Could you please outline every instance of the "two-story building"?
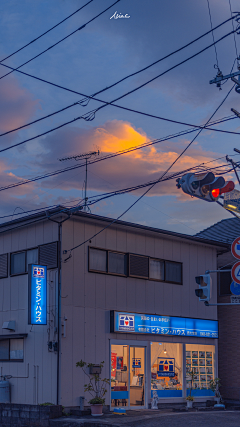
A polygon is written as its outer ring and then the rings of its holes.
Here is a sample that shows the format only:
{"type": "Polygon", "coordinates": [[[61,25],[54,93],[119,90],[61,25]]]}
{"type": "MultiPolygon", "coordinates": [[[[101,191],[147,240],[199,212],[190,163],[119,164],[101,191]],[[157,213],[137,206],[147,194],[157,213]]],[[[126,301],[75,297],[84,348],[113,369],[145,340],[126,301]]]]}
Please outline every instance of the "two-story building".
{"type": "MultiPolygon", "coordinates": [[[[218,324],[216,307],[206,307],[195,295],[195,276],[217,268],[217,255],[226,252],[229,248],[228,244],[122,221],[113,222],[108,218],[58,207],[0,225],[0,372],[2,376],[10,376],[12,403],[57,403],[67,406],[79,406],[79,396],[84,396],[84,374],[80,368],[76,368],[76,362],[80,360],[97,364],[104,361],[103,376],[112,379],[106,397],[106,404],[112,408],[117,405],[127,408],[145,408],[149,406],[152,396],[155,390],[162,402],[183,402],[188,394],[191,382],[187,372],[194,371],[193,392],[196,400],[203,401],[213,396],[209,382],[218,375],[218,324]],[[47,266],[47,324],[31,324],[28,268],[30,264],[47,266]]],[[[213,279],[213,301],[217,301],[216,279],[213,279]]],[[[86,394],[86,406],[90,397],[86,394]]]]}

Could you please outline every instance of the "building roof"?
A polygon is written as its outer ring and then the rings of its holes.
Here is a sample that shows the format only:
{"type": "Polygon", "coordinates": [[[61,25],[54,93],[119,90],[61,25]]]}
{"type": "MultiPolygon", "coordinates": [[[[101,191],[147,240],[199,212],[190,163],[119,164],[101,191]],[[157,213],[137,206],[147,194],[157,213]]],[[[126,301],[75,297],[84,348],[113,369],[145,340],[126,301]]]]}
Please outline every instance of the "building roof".
{"type": "Polygon", "coordinates": [[[47,210],[42,210],[39,212],[29,215],[22,216],[21,218],[12,220],[4,223],[0,224],[0,233],[5,232],[23,227],[35,223],[45,220],[49,219],[54,221],[57,219],[56,217],[62,216],[65,220],[73,216],[75,217],[89,219],[87,220],[99,221],[104,222],[109,224],[114,221],[114,226],[119,225],[121,226],[144,230],[148,232],[152,232],[171,237],[189,240],[198,243],[211,245],[217,247],[217,249],[224,250],[224,251],[229,250],[229,243],[224,241],[219,244],[216,240],[206,236],[193,236],[170,231],[162,229],[156,228],[134,223],[126,222],[128,221],[115,220],[111,218],[101,216],[80,211],[79,212],[79,207],[75,208],[66,208],[62,206],[58,206],[58,207],[47,210]]]}
{"type": "Polygon", "coordinates": [[[231,219],[226,219],[222,220],[200,232],[195,235],[195,237],[217,241],[218,242],[231,244],[235,239],[236,237],[240,236],[240,220],[237,218],[229,218],[231,219]]]}

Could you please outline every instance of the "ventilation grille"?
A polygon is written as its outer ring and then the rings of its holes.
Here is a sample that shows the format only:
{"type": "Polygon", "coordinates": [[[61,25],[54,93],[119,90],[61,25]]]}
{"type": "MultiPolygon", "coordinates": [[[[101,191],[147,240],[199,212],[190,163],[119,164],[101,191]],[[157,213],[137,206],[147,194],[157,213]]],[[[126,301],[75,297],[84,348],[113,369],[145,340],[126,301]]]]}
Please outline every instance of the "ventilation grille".
{"type": "Polygon", "coordinates": [[[8,277],[8,254],[4,254],[0,255],[0,278],[4,278],[8,277]]]}
{"type": "Polygon", "coordinates": [[[40,265],[46,265],[48,269],[53,268],[57,268],[58,264],[58,246],[57,242],[56,242],[48,244],[39,246],[39,261],[40,265]]]}
{"type": "Polygon", "coordinates": [[[148,279],[149,275],[149,262],[148,257],[141,256],[130,254],[129,255],[129,276],[144,278],[148,279]]]}

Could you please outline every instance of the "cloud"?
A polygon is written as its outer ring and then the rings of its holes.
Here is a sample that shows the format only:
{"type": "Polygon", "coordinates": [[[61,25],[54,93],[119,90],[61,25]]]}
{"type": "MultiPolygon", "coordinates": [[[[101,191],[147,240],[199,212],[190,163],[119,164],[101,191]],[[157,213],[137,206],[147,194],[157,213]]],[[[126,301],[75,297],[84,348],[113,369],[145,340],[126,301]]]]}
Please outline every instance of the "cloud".
{"type": "MultiPolygon", "coordinates": [[[[107,154],[130,148],[151,141],[151,137],[147,135],[142,129],[136,129],[130,122],[114,120],[107,122],[101,126],[86,130],[75,128],[66,128],[57,132],[41,141],[43,152],[38,158],[38,165],[48,171],[77,164],[74,159],[60,164],[57,160],[59,153],[64,153],[63,157],[70,156],[99,149],[101,153],[100,158],[107,154]]],[[[185,139],[179,139],[175,141],[164,141],[152,146],[144,148],[88,166],[88,189],[95,191],[111,191],[144,183],[158,179],[179,155],[189,142],[185,139]]],[[[173,167],[170,172],[185,170],[199,164],[205,163],[217,158],[220,154],[204,150],[196,141],[173,167]]],[[[79,189],[83,186],[79,181],[79,169],[63,175],[58,175],[50,179],[41,182],[41,188],[48,188],[61,182],[61,189],[67,191],[74,189],[79,189]]],[[[176,195],[184,200],[185,196],[176,187],[175,179],[156,185],[149,195],[164,195],[169,194],[176,195]]],[[[215,162],[211,165],[218,166],[220,162],[215,162]]],[[[84,168],[80,179],[84,179],[84,168]]]]}
{"type": "MultiPolygon", "coordinates": [[[[20,126],[26,123],[29,118],[33,116],[38,106],[38,101],[33,99],[33,97],[28,90],[20,86],[17,79],[13,75],[4,79],[0,80],[0,132],[3,133],[10,130],[20,126]]],[[[1,142],[6,141],[6,137],[2,137],[1,142]]]]}

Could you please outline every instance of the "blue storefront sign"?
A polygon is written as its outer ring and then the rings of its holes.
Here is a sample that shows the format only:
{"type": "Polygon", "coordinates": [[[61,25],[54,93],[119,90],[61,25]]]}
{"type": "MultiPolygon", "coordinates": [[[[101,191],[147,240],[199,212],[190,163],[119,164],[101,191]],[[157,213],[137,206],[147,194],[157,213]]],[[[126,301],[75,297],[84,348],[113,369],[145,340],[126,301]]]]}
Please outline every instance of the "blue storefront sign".
{"type": "Polygon", "coordinates": [[[111,314],[111,332],[118,332],[148,334],[179,336],[187,336],[211,338],[218,338],[218,320],[212,320],[192,318],[166,316],[137,313],[131,313],[112,311],[111,314]]]}
{"type": "Polygon", "coordinates": [[[47,267],[33,264],[28,265],[28,323],[32,325],[47,325],[47,267]]]}

